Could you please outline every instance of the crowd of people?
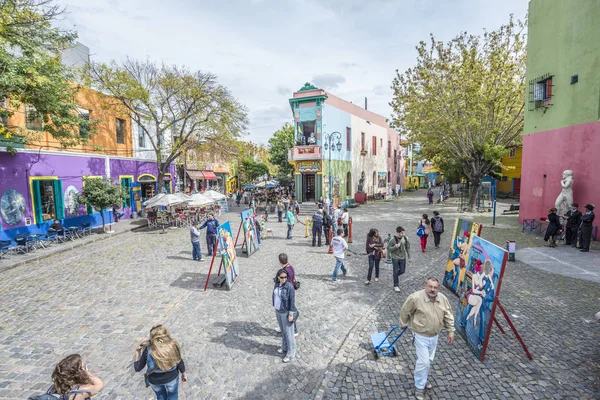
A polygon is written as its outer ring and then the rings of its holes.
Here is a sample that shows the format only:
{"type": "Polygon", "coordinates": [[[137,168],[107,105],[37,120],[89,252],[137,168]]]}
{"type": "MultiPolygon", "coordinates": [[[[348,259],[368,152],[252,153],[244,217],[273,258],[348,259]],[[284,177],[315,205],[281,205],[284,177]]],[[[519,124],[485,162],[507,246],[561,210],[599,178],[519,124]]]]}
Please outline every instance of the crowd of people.
{"type": "Polygon", "coordinates": [[[578,203],[572,203],[569,209],[564,216],[559,216],[556,207],[551,208],[547,217],[548,225],[545,233],[544,240],[549,243],[548,247],[557,247],[557,242],[558,238],[562,237],[566,246],[576,247],[583,252],[589,252],[592,236],[593,224],[595,217],[594,211],[595,207],[591,204],[585,205],[585,213],[580,212],[578,203]]]}

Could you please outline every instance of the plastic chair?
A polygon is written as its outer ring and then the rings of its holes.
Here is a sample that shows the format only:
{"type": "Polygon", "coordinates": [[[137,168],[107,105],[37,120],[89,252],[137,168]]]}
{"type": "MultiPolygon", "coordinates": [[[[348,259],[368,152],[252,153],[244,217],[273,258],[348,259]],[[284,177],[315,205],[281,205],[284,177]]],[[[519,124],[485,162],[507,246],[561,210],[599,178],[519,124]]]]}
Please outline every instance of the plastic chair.
{"type": "Polygon", "coordinates": [[[12,250],[12,241],[8,240],[6,241],[0,241],[0,259],[1,259],[12,250]]]}

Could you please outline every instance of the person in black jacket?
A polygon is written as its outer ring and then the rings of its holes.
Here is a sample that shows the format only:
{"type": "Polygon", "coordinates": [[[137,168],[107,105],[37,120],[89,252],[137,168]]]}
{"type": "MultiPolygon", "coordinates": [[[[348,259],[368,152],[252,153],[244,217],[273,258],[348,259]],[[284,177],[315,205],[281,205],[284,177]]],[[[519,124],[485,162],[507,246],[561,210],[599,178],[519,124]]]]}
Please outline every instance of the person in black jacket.
{"type": "Polygon", "coordinates": [[[593,222],[595,218],[595,215],[593,211],[595,207],[591,204],[587,204],[585,207],[587,212],[581,216],[581,234],[580,238],[581,242],[581,252],[589,252],[593,227],[593,222]]]}
{"type": "Polygon", "coordinates": [[[326,245],[330,245],[330,229],[333,225],[333,221],[331,217],[326,209],[324,209],[323,212],[323,232],[325,236],[325,243],[326,245]]]}
{"type": "Polygon", "coordinates": [[[315,247],[317,242],[317,236],[318,238],[318,246],[320,247],[322,246],[322,242],[323,216],[323,210],[319,209],[313,214],[312,219],[313,224],[312,233],[312,247],[315,247]]]}
{"type": "Polygon", "coordinates": [[[431,224],[432,232],[434,236],[434,240],[435,248],[439,248],[439,246],[441,239],[441,235],[444,231],[444,223],[443,218],[440,217],[438,211],[433,211],[434,217],[430,220],[431,224]]]}
{"type": "Polygon", "coordinates": [[[582,213],[578,209],[578,203],[573,203],[570,210],[566,212],[567,221],[566,225],[565,244],[570,246],[575,247],[577,243],[577,234],[581,221],[582,213]]]}
{"type": "Polygon", "coordinates": [[[277,272],[272,297],[272,304],[274,308],[279,327],[282,333],[282,337],[281,348],[277,349],[279,354],[286,354],[282,361],[287,364],[295,357],[296,351],[296,346],[294,334],[294,316],[297,311],[295,305],[295,292],[291,282],[288,281],[288,274],[286,269],[281,269],[277,272]]]}
{"type": "Polygon", "coordinates": [[[544,240],[549,242],[549,247],[556,247],[556,238],[562,229],[558,215],[556,213],[557,209],[553,207],[549,210],[548,219],[549,224],[546,230],[546,234],[545,235],[544,240]]]}

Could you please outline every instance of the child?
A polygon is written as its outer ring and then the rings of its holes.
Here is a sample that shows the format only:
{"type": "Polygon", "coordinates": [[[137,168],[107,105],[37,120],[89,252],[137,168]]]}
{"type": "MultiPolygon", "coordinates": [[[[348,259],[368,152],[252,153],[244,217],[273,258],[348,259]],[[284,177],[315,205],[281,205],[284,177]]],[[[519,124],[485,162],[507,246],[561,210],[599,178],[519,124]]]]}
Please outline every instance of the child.
{"type": "Polygon", "coordinates": [[[338,275],[339,271],[341,267],[344,277],[347,276],[348,272],[343,263],[345,254],[345,252],[348,248],[347,244],[343,237],[344,233],[344,229],[338,228],[336,233],[338,233],[336,237],[332,239],[332,243],[334,255],[336,259],[336,263],[335,268],[332,275],[332,282],[339,282],[338,275]]]}

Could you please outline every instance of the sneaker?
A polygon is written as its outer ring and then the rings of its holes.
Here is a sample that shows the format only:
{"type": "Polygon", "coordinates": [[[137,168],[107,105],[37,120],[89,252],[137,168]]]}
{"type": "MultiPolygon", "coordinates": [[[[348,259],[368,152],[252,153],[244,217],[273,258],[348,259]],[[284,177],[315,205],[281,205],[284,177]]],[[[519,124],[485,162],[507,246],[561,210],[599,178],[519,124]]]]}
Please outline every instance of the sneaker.
{"type": "Polygon", "coordinates": [[[281,329],[278,327],[276,327],[275,330],[277,333],[281,333],[281,329]]]}
{"type": "Polygon", "coordinates": [[[379,279],[377,276],[375,279],[375,282],[378,282],[379,280],[379,279]]]}
{"type": "Polygon", "coordinates": [[[369,285],[370,283],[370,282],[368,279],[366,282],[365,280],[365,285],[369,285]]]}
{"type": "Polygon", "coordinates": [[[336,283],[341,282],[341,280],[339,279],[332,279],[331,282],[336,283]]]}
{"type": "Polygon", "coordinates": [[[206,260],[207,259],[203,258],[197,261],[201,262],[205,262],[206,260]]]}
{"type": "Polygon", "coordinates": [[[281,348],[280,347],[277,351],[277,353],[282,354],[284,353],[284,350],[281,348]]]}
{"type": "Polygon", "coordinates": [[[296,332],[294,333],[294,337],[296,337],[300,334],[297,332],[296,332]]]}
{"type": "Polygon", "coordinates": [[[430,390],[434,387],[433,386],[428,380],[425,387],[425,389],[430,390]]]}
{"type": "Polygon", "coordinates": [[[415,389],[415,398],[418,400],[423,400],[425,399],[424,394],[424,390],[422,389],[415,389]]]}
{"type": "Polygon", "coordinates": [[[397,286],[395,286],[394,289],[395,292],[400,292],[400,288],[397,286]]]}
{"type": "Polygon", "coordinates": [[[286,356],[287,357],[283,358],[282,362],[285,363],[289,363],[292,359],[286,356]]]}

